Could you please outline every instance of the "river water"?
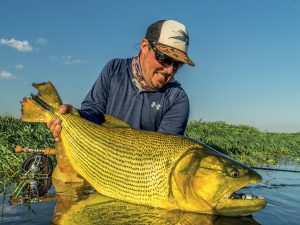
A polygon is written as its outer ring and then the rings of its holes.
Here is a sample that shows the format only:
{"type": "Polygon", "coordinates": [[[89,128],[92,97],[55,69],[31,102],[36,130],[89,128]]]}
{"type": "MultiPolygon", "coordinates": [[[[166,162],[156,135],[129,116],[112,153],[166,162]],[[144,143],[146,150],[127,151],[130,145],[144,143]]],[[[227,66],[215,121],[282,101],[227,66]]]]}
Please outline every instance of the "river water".
{"type": "MultiPolygon", "coordinates": [[[[262,210],[254,214],[250,217],[240,217],[234,218],[204,215],[177,211],[170,212],[163,210],[140,206],[133,205],[104,197],[95,193],[90,189],[79,187],[71,184],[61,186],[55,191],[53,187],[47,193],[48,198],[42,200],[45,202],[19,203],[10,204],[9,197],[0,197],[0,225],[9,224],[39,224],[58,224],[62,223],[77,224],[153,224],[197,224],[208,225],[212,224],[225,225],[247,224],[300,225],[300,173],[294,172],[271,171],[265,170],[257,170],[263,177],[263,182],[259,184],[246,188],[245,192],[263,196],[267,201],[267,206],[262,210]],[[55,192],[59,193],[59,197],[57,197],[55,192]]],[[[298,166],[282,166],[278,169],[300,170],[298,166]]]]}

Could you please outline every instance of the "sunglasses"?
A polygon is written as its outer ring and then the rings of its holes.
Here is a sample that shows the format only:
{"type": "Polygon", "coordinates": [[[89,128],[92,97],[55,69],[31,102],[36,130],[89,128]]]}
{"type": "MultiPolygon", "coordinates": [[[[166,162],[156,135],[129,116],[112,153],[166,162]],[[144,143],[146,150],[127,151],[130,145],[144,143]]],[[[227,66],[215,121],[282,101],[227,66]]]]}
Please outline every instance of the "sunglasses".
{"type": "Polygon", "coordinates": [[[177,61],[172,58],[161,52],[155,47],[153,43],[149,41],[149,43],[155,54],[155,58],[161,65],[165,67],[169,67],[169,66],[173,65],[173,70],[176,71],[181,67],[184,63],[177,61]]]}

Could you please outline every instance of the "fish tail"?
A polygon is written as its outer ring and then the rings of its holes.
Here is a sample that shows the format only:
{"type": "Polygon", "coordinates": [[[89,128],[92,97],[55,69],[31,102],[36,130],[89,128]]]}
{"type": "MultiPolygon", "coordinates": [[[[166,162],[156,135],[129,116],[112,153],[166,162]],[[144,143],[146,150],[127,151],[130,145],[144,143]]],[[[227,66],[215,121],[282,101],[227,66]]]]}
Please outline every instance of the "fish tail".
{"type": "Polygon", "coordinates": [[[31,98],[24,98],[21,103],[22,105],[22,120],[28,122],[43,122],[47,123],[53,116],[55,111],[58,111],[60,106],[62,103],[60,98],[55,88],[51,82],[45,82],[39,84],[33,83],[32,85],[39,91],[37,95],[35,95],[31,94],[31,98]]]}

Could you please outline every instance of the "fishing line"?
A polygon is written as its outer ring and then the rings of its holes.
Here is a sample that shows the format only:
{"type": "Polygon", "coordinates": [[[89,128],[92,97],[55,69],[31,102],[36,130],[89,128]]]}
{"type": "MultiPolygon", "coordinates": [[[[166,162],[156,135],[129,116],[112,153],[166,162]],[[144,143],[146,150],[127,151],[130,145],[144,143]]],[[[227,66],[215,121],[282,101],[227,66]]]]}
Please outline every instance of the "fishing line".
{"type": "Polygon", "coordinates": [[[272,168],[264,167],[250,167],[253,169],[264,170],[273,171],[288,172],[296,173],[300,173],[300,171],[298,170],[281,169],[272,168]]]}

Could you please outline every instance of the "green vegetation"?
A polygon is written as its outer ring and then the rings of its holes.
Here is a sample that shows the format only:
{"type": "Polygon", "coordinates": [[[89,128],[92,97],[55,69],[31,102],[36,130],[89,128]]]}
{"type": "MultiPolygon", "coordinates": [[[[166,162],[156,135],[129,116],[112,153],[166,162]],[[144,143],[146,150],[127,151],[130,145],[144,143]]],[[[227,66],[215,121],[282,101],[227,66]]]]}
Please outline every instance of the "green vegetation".
{"type": "MultiPolygon", "coordinates": [[[[186,135],[190,137],[201,141],[224,153],[237,160],[252,166],[264,164],[275,164],[284,159],[290,160],[293,162],[300,162],[300,133],[289,134],[285,133],[271,133],[261,132],[255,128],[247,126],[235,126],[227,124],[223,122],[204,122],[200,120],[190,122],[186,131],[186,135]]],[[[8,186],[14,188],[21,185],[21,166],[24,160],[28,155],[21,153],[18,154],[14,153],[14,149],[17,144],[26,147],[37,148],[54,147],[55,144],[51,134],[44,124],[34,123],[26,123],[10,116],[0,116],[0,195],[6,192],[8,186]]]]}
{"type": "Polygon", "coordinates": [[[186,135],[194,139],[199,140],[209,145],[219,151],[239,161],[252,166],[266,164],[274,164],[285,161],[296,163],[300,163],[300,133],[273,133],[261,132],[255,128],[243,125],[230,125],[220,121],[218,122],[205,122],[200,120],[190,122],[186,131],[186,135]]]}
{"type": "Polygon", "coordinates": [[[21,166],[25,158],[29,156],[28,154],[18,153],[19,154],[14,153],[14,149],[16,145],[35,148],[43,148],[48,146],[53,147],[54,145],[54,141],[49,131],[44,124],[34,123],[26,123],[14,118],[10,116],[0,116],[0,181],[0,195],[6,192],[6,188],[22,184],[21,183],[21,166]]]}

